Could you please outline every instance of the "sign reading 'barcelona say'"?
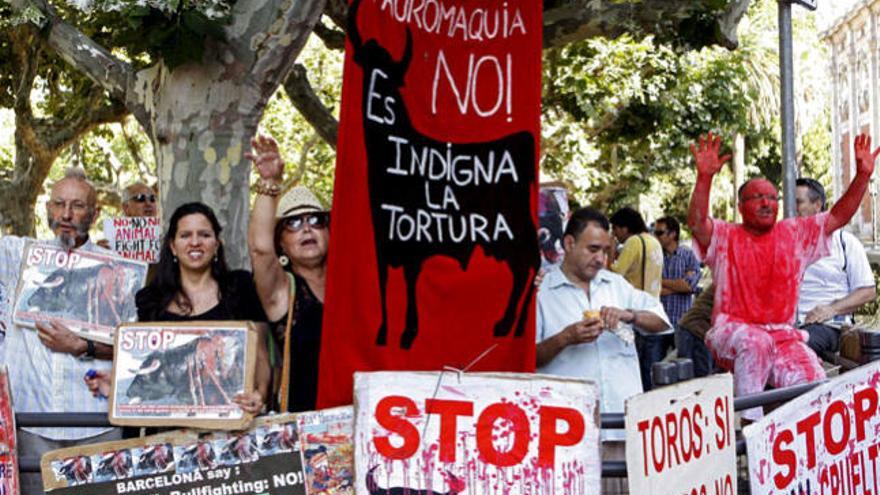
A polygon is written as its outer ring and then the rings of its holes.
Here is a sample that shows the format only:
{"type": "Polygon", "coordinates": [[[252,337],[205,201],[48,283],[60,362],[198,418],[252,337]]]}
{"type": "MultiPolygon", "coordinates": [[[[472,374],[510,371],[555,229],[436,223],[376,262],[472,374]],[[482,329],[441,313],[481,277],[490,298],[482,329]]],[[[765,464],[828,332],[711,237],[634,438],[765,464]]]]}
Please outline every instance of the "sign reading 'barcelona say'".
{"type": "Polygon", "coordinates": [[[491,347],[473,370],[530,371],[534,369],[534,277],[539,265],[536,207],[541,84],[542,4],[533,0],[444,0],[417,2],[401,0],[354,1],[350,7],[333,212],[335,221],[332,226],[318,402],[320,408],[350,403],[354,370],[405,369],[439,369],[446,365],[462,367],[491,347]]]}

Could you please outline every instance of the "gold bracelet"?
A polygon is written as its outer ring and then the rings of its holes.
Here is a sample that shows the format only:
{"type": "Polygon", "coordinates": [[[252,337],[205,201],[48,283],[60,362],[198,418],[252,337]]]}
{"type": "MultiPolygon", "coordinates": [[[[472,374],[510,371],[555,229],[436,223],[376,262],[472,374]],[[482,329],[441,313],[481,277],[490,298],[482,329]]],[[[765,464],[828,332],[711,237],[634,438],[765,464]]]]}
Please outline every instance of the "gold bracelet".
{"type": "Polygon", "coordinates": [[[263,179],[261,179],[253,186],[253,190],[259,195],[263,195],[273,197],[277,197],[281,192],[282,188],[280,184],[263,179]]]}

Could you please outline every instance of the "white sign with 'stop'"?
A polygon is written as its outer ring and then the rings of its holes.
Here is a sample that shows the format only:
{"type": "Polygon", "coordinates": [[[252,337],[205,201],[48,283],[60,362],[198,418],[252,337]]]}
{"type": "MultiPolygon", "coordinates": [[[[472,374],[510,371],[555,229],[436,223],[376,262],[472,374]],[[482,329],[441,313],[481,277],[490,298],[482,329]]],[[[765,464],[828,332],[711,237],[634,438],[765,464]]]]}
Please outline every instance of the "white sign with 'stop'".
{"type": "Polygon", "coordinates": [[[748,452],[751,493],[755,495],[783,494],[877,495],[880,491],[880,415],[877,408],[880,403],[880,362],[875,362],[850,371],[785,404],[760,420],[744,429],[748,452]]]}
{"type": "Polygon", "coordinates": [[[630,492],[635,495],[733,495],[737,494],[735,442],[734,438],[733,383],[731,374],[723,374],[684,382],[632,397],[626,401],[625,414],[626,442],[626,458],[630,492]]]}

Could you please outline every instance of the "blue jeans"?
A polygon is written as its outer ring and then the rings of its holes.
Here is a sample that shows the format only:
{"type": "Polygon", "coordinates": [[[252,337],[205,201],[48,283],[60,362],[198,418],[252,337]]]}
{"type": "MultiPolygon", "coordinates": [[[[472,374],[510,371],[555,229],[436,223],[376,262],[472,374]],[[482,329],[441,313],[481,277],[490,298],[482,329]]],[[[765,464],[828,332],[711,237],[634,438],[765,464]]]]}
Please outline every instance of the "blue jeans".
{"type": "Polygon", "coordinates": [[[642,384],[645,391],[651,390],[653,387],[651,372],[653,364],[664,359],[668,351],[674,344],[673,335],[646,335],[636,332],[635,339],[636,348],[639,360],[642,384]]]}
{"type": "Polygon", "coordinates": [[[692,360],[694,365],[694,377],[703,377],[715,372],[715,368],[714,361],[708,348],[703,340],[689,331],[677,326],[675,328],[675,344],[677,349],[677,353],[680,358],[687,358],[692,360]]]}

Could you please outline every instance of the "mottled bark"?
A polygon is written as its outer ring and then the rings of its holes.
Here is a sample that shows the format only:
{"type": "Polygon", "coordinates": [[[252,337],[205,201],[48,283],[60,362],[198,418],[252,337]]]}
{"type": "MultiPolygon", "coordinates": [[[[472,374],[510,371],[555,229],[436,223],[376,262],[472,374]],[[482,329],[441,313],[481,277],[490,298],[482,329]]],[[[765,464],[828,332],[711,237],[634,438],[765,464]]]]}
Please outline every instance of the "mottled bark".
{"type": "Polygon", "coordinates": [[[137,72],[52,13],[49,5],[44,6],[52,19],[48,29],[48,43],[71,64],[115,95],[122,93],[121,98],[146,131],[152,142],[158,168],[162,217],[167,220],[175,208],[186,202],[201,201],[213,207],[224,228],[223,238],[229,264],[234,267],[247,267],[246,234],[249,205],[248,185],[251,164],[243,158],[266,104],[286,76],[324,9],[324,0],[252,0],[245,2],[236,2],[224,42],[208,42],[202,63],[187,63],[170,71],[161,61],[137,72]]]}

